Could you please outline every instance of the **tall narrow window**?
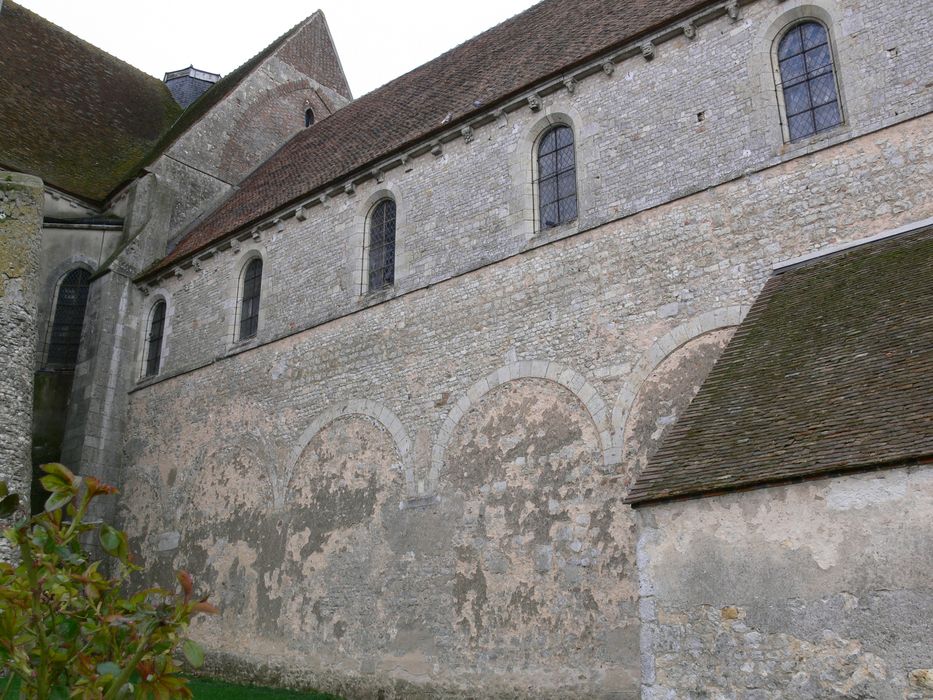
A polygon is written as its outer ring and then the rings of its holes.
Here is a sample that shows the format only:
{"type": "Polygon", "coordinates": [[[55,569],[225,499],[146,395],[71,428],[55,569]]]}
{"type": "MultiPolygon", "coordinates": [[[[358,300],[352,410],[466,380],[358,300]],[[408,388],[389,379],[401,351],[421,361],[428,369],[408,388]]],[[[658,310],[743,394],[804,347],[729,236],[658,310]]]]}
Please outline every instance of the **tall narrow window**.
{"type": "Polygon", "coordinates": [[[259,311],[263,264],[261,258],[255,258],[249,262],[244,271],[240,309],[239,339],[243,340],[255,337],[258,330],[259,311]]]}
{"type": "Polygon", "coordinates": [[[88,297],[90,274],[87,270],[78,268],[68,272],[62,279],[58,289],[53,319],[49,332],[47,362],[49,366],[67,369],[74,369],[77,360],[88,297]]]}
{"type": "Polygon", "coordinates": [[[309,108],[305,112],[305,127],[309,127],[313,124],[315,120],[313,110],[309,108]]]}
{"type": "Polygon", "coordinates": [[[165,320],[166,304],[163,299],[156,303],[151,312],[147,340],[145,371],[145,376],[150,377],[158,374],[160,367],[165,320]]]}
{"type": "Polygon", "coordinates": [[[573,131],[569,126],[559,125],[546,132],[539,143],[537,156],[538,174],[537,191],[539,203],[540,224],[542,229],[550,228],[575,220],[577,216],[577,198],[574,143],[573,131]]]}
{"type": "Polygon", "coordinates": [[[392,286],[394,282],[395,259],[396,217],[396,203],[390,199],[382,199],[373,209],[369,219],[368,256],[368,291],[374,291],[392,286]]]}
{"type": "Polygon", "coordinates": [[[794,141],[834,127],[842,123],[842,119],[832,55],[827,29],[817,21],[807,20],[791,27],[779,41],[777,53],[782,93],[789,140],[794,141]]]}

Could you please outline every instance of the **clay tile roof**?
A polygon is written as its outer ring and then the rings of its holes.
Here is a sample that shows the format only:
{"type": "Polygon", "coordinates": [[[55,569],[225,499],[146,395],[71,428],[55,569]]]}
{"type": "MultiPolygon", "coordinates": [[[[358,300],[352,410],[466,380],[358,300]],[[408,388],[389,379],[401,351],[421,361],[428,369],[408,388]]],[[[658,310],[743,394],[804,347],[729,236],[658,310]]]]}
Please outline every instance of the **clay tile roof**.
{"type": "Polygon", "coordinates": [[[933,227],[872,242],[777,273],[770,279],[698,393],[633,486],[626,501],[635,504],[861,469],[904,464],[933,458],[933,227]]]}
{"type": "Polygon", "coordinates": [[[168,257],[149,271],[156,270],[205,246],[320,188],[418,142],[541,81],[676,20],[702,6],[710,4],[710,0],[546,0],[359,99],[298,134],[242,182],[239,189],[184,237],[168,257]]]}
{"type": "Polygon", "coordinates": [[[80,39],[13,2],[6,0],[0,12],[0,167],[39,176],[51,186],[91,202],[101,202],[132,175],[143,158],[182,111],[163,83],[80,39]]]}

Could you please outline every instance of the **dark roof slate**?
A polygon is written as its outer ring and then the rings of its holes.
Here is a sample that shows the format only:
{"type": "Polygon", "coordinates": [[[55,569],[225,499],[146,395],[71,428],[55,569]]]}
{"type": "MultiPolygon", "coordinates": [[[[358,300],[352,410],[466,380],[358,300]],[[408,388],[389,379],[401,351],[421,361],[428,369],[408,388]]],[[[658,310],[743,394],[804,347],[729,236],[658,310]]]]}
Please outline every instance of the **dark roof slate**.
{"type": "Polygon", "coordinates": [[[532,86],[709,4],[711,0],[546,0],[364,96],[298,134],[242,182],[237,191],[192,229],[166,258],[149,271],[155,271],[319,189],[388,156],[532,86]]]}
{"type": "Polygon", "coordinates": [[[139,163],[182,111],[162,82],[78,38],[10,0],[4,0],[0,16],[0,167],[39,176],[50,186],[97,204],[133,175],[139,163]]]}
{"type": "Polygon", "coordinates": [[[699,392],[635,482],[625,501],[635,504],[723,491],[853,470],[908,463],[933,457],[933,227],[872,242],[779,272],[769,280],[699,392]]]}

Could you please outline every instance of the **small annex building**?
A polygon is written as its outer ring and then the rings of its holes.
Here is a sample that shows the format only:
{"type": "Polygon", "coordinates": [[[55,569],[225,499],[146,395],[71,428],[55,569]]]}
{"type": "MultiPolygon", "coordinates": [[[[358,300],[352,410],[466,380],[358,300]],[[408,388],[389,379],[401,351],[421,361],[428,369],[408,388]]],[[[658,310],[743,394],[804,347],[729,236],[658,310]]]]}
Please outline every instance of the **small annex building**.
{"type": "Polygon", "coordinates": [[[353,98],[323,13],[314,12],[227,76],[191,66],[150,77],[10,0],[1,0],[0,22],[0,474],[25,494],[36,464],[56,460],[120,487],[108,516],[127,530],[146,575],[165,584],[183,567],[222,610],[190,630],[207,647],[209,672],[233,679],[329,691],[350,698],[933,699],[933,103],[932,0],[545,0],[370,93],[353,98]]]}

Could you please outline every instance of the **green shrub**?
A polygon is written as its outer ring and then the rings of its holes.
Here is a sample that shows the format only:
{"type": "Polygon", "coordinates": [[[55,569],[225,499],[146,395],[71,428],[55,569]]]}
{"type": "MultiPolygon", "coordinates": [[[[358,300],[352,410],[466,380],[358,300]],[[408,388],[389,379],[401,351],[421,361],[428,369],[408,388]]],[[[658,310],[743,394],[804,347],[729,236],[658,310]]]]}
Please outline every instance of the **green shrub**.
{"type": "MultiPolygon", "coordinates": [[[[205,599],[193,596],[193,583],[188,572],[178,572],[179,592],[153,587],[129,595],[126,591],[129,576],[140,569],[130,559],[126,534],[105,523],[87,521],[88,507],[95,498],[116,492],[92,477],[77,477],[61,464],[43,465],[42,485],[49,493],[44,512],[16,523],[3,534],[19,552],[19,565],[0,563],[0,677],[5,677],[5,685],[0,687],[0,700],[6,700],[14,677],[20,680],[20,697],[42,700],[110,700],[132,698],[191,698],[191,693],[176,659],[179,648],[190,665],[197,667],[203,662],[203,650],[184,635],[191,619],[195,614],[217,612],[205,599]],[[81,543],[94,535],[109,558],[106,562],[92,559],[81,543]]],[[[18,498],[0,481],[0,517],[8,517],[17,509],[18,498]]]]}

